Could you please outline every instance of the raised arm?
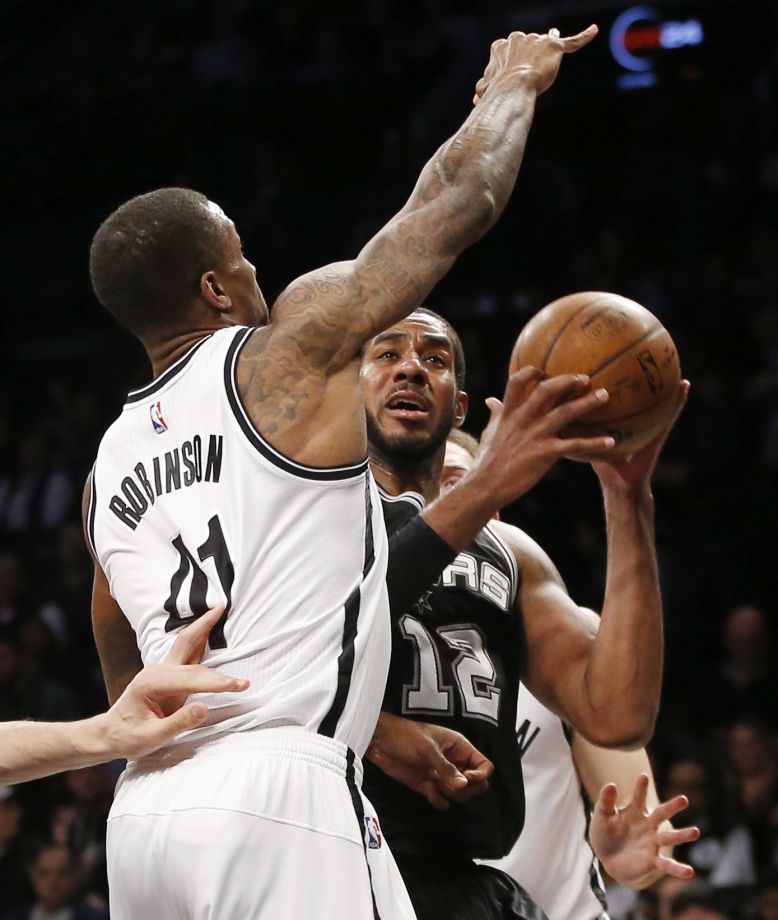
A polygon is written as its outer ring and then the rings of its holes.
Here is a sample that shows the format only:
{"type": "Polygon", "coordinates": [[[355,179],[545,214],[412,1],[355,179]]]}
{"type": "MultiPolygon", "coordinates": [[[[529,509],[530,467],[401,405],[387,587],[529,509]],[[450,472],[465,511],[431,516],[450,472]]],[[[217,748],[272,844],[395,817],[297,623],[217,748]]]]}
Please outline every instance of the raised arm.
{"type": "MultiPolygon", "coordinates": [[[[606,747],[638,748],[646,743],[652,734],[658,710],[661,687],[663,648],[662,611],[656,560],[650,478],[665,436],[628,459],[595,465],[603,488],[608,552],[606,587],[600,627],[596,634],[584,614],[570,598],[559,575],[546,554],[524,534],[507,527],[506,538],[512,541],[523,574],[520,596],[528,647],[526,682],[531,692],[593,743],[606,747]]],[[[682,382],[678,395],[678,413],[686,401],[688,382],[682,382]]]]}
{"type": "Polygon", "coordinates": [[[475,108],[455,135],[443,144],[424,168],[406,206],[370,240],[354,261],[334,264],[296,279],[278,298],[272,312],[277,331],[304,328],[307,342],[314,343],[306,358],[334,368],[346,366],[367,340],[411,312],[450,268],[458,255],[483,235],[501,215],[514,186],[534,112],[536,97],[554,82],[563,55],[585,46],[597,33],[594,26],[571,38],[517,32],[493,44],[488,66],[478,86],[475,108]]]}

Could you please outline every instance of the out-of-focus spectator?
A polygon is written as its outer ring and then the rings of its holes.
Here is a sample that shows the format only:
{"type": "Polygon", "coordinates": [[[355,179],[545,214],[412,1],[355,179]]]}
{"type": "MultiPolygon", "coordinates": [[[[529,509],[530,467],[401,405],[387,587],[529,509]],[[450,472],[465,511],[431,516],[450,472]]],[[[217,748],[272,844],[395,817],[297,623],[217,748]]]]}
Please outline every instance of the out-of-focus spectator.
{"type": "Polygon", "coordinates": [[[763,610],[753,605],[742,604],[733,608],[724,624],[722,640],[723,660],[711,687],[705,694],[710,722],[715,726],[728,727],[738,719],[756,719],[772,727],[778,727],[778,678],[773,664],[774,635],[763,610]]]}
{"type": "Polygon", "coordinates": [[[7,634],[0,633],[0,720],[31,719],[43,721],[65,721],[77,718],[80,713],[75,695],[67,686],[42,673],[32,657],[23,653],[17,641],[7,634]]]}
{"type": "Polygon", "coordinates": [[[717,794],[708,768],[701,760],[686,757],[669,766],[662,795],[665,799],[684,794],[690,802],[684,817],[688,823],[700,827],[701,839],[675,848],[675,858],[693,866],[697,875],[714,887],[746,886],[754,883],[756,878],[750,833],[743,824],[733,824],[724,810],[721,796],[717,794]]]}
{"type": "Polygon", "coordinates": [[[2,920],[107,920],[108,915],[107,911],[94,908],[82,902],[79,896],[79,867],[71,852],[65,847],[57,845],[50,845],[41,850],[34,862],[31,872],[32,882],[35,894],[34,902],[26,906],[10,911],[3,915],[2,920]]]}
{"type": "Polygon", "coordinates": [[[13,787],[0,785],[0,911],[16,906],[29,898],[32,893],[26,869],[30,853],[28,843],[21,832],[22,807],[14,793],[13,787]]]}
{"type": "Polygon", "coordinates": [[[778,768],[776,764],[776,740],[761,723],[753,721],[739,721],[731,727],[728,734],[729,781],[733,813],[739,815],[749,830],[757,875],[763,877],[778,868],[778,768]]]}
{"type": "Polygon", "coordinates": [[[65,831],[68,848],[77,856],[90,891],[96,891],[103,895],[107,895],[107,885],[105,863],[105,835],[106,823],[114,791],[115,777],[107,765],[96,765],[65,773],[65,785],[70,798],[66,805],[66,811],[61,814],[60,835],[65,831]]]}
{"type": "Polygon", "coordinates": [[[25,615],[29,615],[32,609],[29,601],[23,560],[20,555],[13,553],[0,553],[0,628],[9,627],[25,615]]]}
{"type": "Polygon", "coordinates": [[[778,874],[773,874],[764,881],[760,887],[754,920],[778,920],[778,874]]]}
{"type": "Polygon", "coordinates": [[[50,531],[63,523],[74,501],[75,490],[67,474],[52,458],[51,445],[46,435],[41,431],[33,429],[21,437],[18,446],[15,469],[0,479],[0,532],[30,536],[50,531]]]}
{"type": "Polygon", "coordinates": [[[704,883],[692,882],[671,900],[669,907],[669,917],[673,920],[731,920],[718,908],[713,893],[704,883]]]}

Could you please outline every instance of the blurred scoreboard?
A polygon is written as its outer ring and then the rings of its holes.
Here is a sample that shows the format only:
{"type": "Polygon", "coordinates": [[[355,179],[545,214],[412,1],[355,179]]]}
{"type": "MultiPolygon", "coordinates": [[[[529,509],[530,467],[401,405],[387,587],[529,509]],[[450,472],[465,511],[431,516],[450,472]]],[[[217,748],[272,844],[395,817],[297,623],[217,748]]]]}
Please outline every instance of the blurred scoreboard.
{"type": "Polygon", "coordinates": [[[773,10],[776,5],[768,0],[688,0],[681,2],[630,3],[562,2],[545,4],[541,7],[515,6],[511,14],[511,28],[540,31],[556,25],[565,35],[573,33],[595,21],[601,30],[598,39],[586,51],[589,79],[585,81],[590,89],[613,89],[627,91],[700,82],[725,86],[741,85],[766,72],[776,45],[776,25],[773,10]]]}

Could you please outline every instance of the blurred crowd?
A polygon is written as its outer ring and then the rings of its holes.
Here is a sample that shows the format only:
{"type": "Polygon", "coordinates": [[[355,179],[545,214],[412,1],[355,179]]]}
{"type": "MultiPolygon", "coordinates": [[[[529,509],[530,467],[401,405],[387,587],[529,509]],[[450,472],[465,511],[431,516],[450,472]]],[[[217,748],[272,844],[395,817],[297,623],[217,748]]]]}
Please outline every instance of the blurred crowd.
{"type": "MultiPolygon", "coordinates": [[[[80,526],[81,492],[102,432],[120,410],[125,392],[149,377],[142,354],[101,312],[89,291],[86,258],[91,232],[125,198],[160,185],[183,184],[205,191],[233,216],[270,302],[288,280],[315,266],[350,256],[402,204],[425,160],[464,117],[491,40],[511,30],[585,25],[597,16],[597,4],[555,18],[554,4],[423,0],[410,6],[375,0],[328,9],[312,2],[136,2],[97,16],[94,3],[81,0],[50,30],[37,29],[38,3],[11,3],[17,26],[0,37],[5,125],[0,147],[12,168],[0,173],[0,188],[12,225],[5,241],[6,261],[22,280],[23,299],[7,284],[0,401],[0,719],[69,719],[103,709],[105,698],[89,620],[92,570],[80,526]]],[[[778,151],[775,60],[769,57],[727,82],[720,73],[690,73],[688,82],[621,94],[609,74],[607,54],[596,48],[564,63],[558,86],[541,102],[514,200],[494,231],[443,282],[430,300],[463,334],[472,407],[466,428],[477,435],[485,423],[484,396],[501,394],[511,344],[529,315],[557,296],[579,290],[612,290],[634,298],[658,314],[673,335],[692,386],[690,404],[669,442],[656,478],[659,554],[666,610],[667,664],[663,707],[651,751],[661,795],[686,794],[691,804],[683,822],[699,824],[704,836],[677,855],[698,870],[694,884],[667,880],[638,895],[611,888],[613,920],[778,920],[778,677],[776,653],[778,446],[778,151]]],[[[0,920],[107,917],[104,854],[105,821],[120,763],[0,790],[0,920]]],[[[548,549],[577,601],[598,608],[604,585],[602,514],[595,480],[587,466],[565,462],[505,514],[548,549]]]]}

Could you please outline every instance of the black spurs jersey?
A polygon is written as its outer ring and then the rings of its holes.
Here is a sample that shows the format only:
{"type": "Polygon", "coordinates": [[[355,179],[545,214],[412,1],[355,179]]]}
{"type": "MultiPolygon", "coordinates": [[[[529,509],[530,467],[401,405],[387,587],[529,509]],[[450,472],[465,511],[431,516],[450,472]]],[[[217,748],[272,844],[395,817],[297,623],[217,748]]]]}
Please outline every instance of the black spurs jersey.
{"type": "MultiPolygon", "coordinates": [[[[518,688],[525,646],[522,620],[515,603],[519,574],[514,555],[488,524],[468,547],[444,569],[431,572],[427,584],[433,585],[407,610],[392,609],[392,657],[383,708],[395,714],[443,725],[463,734],[496,765],[488,791],[465,804],[453,804],[447,812],[438,812],[419,794],[391,779],[371,764],[365,764],[365,791],[377,809],[397,860],[493,858],[508,852],[520,833],[524,818],[524,800],[520,753],[515,734],[518,688]]],[[[422,498],[410,492],[393,498],[381,491],[389,540],[423,508],[422,498]]]]}

